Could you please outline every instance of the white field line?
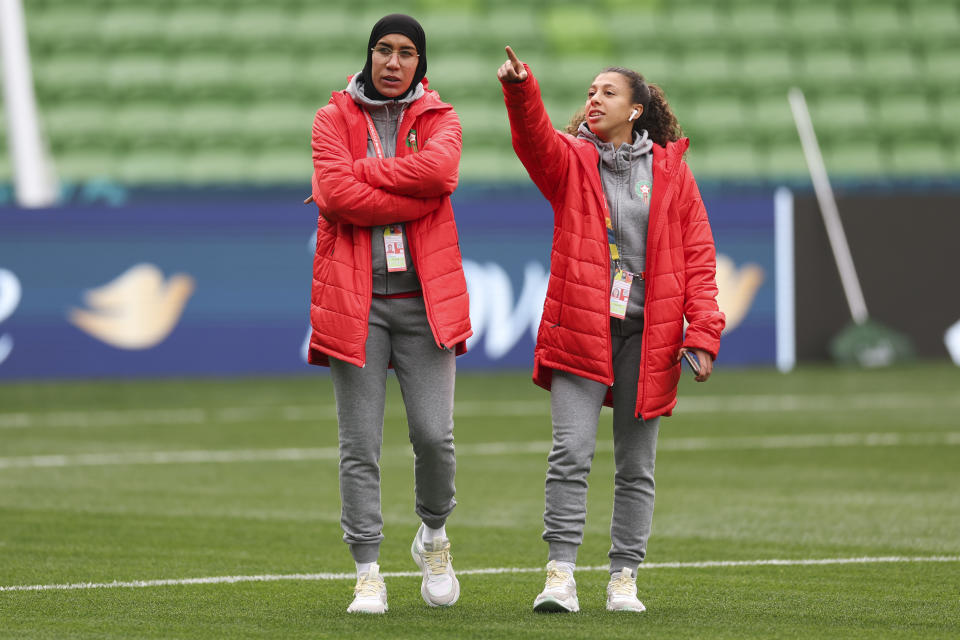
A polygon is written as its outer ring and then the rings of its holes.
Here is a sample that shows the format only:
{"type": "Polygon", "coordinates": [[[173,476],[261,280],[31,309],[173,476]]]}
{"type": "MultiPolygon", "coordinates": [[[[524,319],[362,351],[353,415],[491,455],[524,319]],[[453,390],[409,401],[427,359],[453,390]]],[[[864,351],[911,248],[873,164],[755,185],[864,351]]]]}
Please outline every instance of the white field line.
{"type": "MultiPolygon", "coordinates": [[[[123,465],[221,463],[308,461],[334,461],[339,459],[338,449],[334,447],[307,448],[122,452],[0,457],[0,469],[47,468],[123,465]]],[[[901,446],[960,445],[960,432],[937,432],[915,433],[884,432],[880,433],[851,433],[701,438],[664,438],[658,445],[658,451],[683,452],[700,451],[796,449],[830,447],[880,447],[901,446]]],[[[552,446],[550,441],[523,441],[456,445],[457,457],[519,455],[534,454],[546,456],[552,446]]],[[[383,449],[382,458],[412,457],[412,450],[408,445],[383,449]]],[[[597,441],[596,451],[602,453],[613,452],[612,440],[597,441]]]]}
{"type": "MultiPolygon", "coordinates": [[[[0,592],[77,590],[86,589],[135,588],[208,584],[230,584],[248,582],[354,580],[357,576],[352,573],[299,573],[295,574],[274,574],[239,576],[221,576],[194,578],[126,581],[115,581],[107,583],[85,583],[0,586],[0,592]]],[[[782,566],[807,566],[902,563],[939,563],[960,562],[960,556],[923,556],[917,557],[895,556],[805,559],[770,559],[762,560],[648,563],[639,565],[641,570],[668,569],[689,569],[782,566]]],[[[458,576],[471,575],[520,574],[543,573],[543,567],[526,568],[498,567],[492,568],[457,570],[458,576]]],[[[383,577],[421,577],[421,572],[383,572],[383,577]]],[[[606,566],[577,567],[577,571],[601,572],[610,569],[606,566]]]]}
{"type": "MultiPolygon", "coordinates": [[[[217,423],[240,423],[260,421],[289,422],[312,422],[336,420],[336,408],[330,405],[274,406],[259,407],[187,408],[164,408],[107,410],[37,411],[0,413],[0,429],[35,428],[76,428],[154,425],[187,425],[217,423]]],[[[892,393],[870,393],[843,395],[754,395],[681,397],[675,413],[754,413],[787,411],[828,412],[874,410],[915,410],[933,407],[946,408],[960,408],[960,396],[953,397],[930,394],[892,393]]],[[[550,410],[549,398],[545,394],[542,400],[490,401],[461,401],[455,405],[455,417],[464,418],[518,416],[547,416],[550,410]]],[[[401,406],[389,406],[386,412],[387,418],[401,418],[405,415],[401,406]]]]}

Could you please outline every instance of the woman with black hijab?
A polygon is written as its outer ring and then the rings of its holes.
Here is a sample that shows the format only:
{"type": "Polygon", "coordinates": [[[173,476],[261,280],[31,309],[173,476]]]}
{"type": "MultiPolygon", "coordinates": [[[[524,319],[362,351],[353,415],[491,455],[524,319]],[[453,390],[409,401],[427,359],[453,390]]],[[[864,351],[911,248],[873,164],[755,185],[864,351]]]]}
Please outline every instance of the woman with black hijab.
{"type": "Polygon", "coordinates": [[[423,573],[421,596],[430,606],[450,606],[459,598],[459,583],[453,571],[445,522],[455,506],[453,424],[455,356],[465,352],[465,341],[471,334],[468,299],[450,196],[457,186],[461,141],[460,123],[453,109],[428,88],[425,34],[417,21],[407,15],[391,14],[376,22],[370,35],[364,68],[316,114],[312,133],[313,161],[312,197],[319,209],[317,242],[312,275],[310,363],[331,367],[339,424],[341,526],[357,567],[356,594],[348,612],[383,613],[387,610],[386,588],[377,564],[382,534],[379,457],[381,452],[387,369],[393,366],[402,391],[415,458],[416,512],[421,521],[410,552],[423,573]]]}

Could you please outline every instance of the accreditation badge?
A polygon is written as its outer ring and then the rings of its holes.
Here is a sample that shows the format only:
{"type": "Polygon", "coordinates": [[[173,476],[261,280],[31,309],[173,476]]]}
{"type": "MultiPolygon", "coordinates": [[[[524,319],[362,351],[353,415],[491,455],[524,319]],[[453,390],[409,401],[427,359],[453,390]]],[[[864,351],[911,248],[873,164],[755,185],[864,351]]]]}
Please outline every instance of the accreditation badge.
{"type": "Polygon", "coordinates": [[[384,227],[384,243],[387,267],[388,272],[407,271],[407,266],[405,260],[405,255],[403,237],[403,227],[399,224],[392,224],[384,227]]]}
{"type": "Polygon", "coordinates": [[[610,316],[620,319],[625,319],[628,302],[634,274],[617,268],[614,277],[610,299],[610,316]]]}

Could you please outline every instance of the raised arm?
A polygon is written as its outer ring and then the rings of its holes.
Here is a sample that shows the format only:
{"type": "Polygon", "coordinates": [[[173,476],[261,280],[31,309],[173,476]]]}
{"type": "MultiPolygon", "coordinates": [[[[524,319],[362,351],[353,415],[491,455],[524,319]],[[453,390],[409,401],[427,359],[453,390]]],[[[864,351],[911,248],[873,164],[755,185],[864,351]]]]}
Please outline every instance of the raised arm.
{"type": "Polygon", "coordinates": [[[345,122],[325,107],[317,113],[313,127],[312,142],[314,171],[312,181],[312,196],[324,218],[333,222],[343,222],[361,226],[374,226],[417,219],[435,210],[440,206],[442,199],[438,197],[424,198],[393,194],[384,189],[376,188],[356,178],[353,167],[354,160],[345,142],[347,138],[345,122]]]}
{"type": "Polygon", "coordinates": [[[379,159],[374,157],[354,160],[354,172],[358,179],[373,187],[383,189],[394,194],[424,197],[448,196],[457,188],[462,142],[460,121],[453,109],[446,109],[440,115],[430,136],[418,152],[399,157],[379,159]]]}
{"type": "Polygon", "coordinates": [[[564,145],[560,140],[561,134],[554,129],[542,101],[538,84],[529,67],[519,60],[511,47],[506,46],[508,59],[498,70],[511,127],[513,146],[521,162],[527,170],[531,178],[547,199],[552,201],[557,189],[566,173],[569,159],[564,145]]]}

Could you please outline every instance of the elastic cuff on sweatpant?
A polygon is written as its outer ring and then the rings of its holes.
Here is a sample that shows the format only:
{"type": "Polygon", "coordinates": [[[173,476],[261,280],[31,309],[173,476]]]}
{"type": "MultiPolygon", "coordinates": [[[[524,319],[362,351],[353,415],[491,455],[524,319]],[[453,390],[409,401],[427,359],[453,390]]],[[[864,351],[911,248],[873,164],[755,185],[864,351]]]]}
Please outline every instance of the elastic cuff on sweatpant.
{"type": "Polygon", "coordinates": [[[579,545],[569,543],[555,542],[549,542],[549,552],[548,559],[554,561],[576,563],[579,545]]]}
{"type": "Polygon", "coordinates": [[[619,557],[610,557],[610,567],[609,571],[611,575],[620,571],[625,568],[631,569],[633,575],[636,577],[639,565],[635,560],[619,557]]]}
{"type": "Polygon", "coordinates": [[[349,545],[351,554],[355,562],[360,563],[369,563],[377,561],[379,554],[379,543],[375,543],[371,544],[353,544],[349,545]]]}

